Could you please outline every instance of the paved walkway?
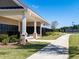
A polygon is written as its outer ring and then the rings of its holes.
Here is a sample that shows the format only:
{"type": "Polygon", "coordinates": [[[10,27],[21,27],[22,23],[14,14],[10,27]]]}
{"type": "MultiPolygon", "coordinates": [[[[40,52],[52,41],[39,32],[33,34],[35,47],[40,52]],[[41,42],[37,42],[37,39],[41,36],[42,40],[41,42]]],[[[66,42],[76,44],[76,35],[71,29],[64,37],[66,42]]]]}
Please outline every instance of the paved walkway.
{"type": "Polygon", "coordinates": [[[50,43],[54,41],[56,40],[41,40],[37,39],[39,40],[33,39],[28,39],[29,42],[45,42],[50,43]]]}
{"type": "Polygon", "coordinates": [[[68,56],[68,51],[69,45],[68,40],[70,35],[68,34],[66,35],[64,35],[59,38],[56,40],[52,42],[50,43],[52,44],[50,44],[44,48],[39,51],[28,58],[26,59],[68,59],[69,55],[68,56]]]}

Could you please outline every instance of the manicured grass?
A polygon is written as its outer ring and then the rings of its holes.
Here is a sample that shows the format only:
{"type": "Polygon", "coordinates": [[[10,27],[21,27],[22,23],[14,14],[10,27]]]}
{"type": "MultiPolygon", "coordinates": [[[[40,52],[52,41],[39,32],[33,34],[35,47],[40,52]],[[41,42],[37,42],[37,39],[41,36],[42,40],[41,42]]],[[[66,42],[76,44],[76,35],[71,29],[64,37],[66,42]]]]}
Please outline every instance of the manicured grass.
{"type": "Polygon", "coordinates": [[[79,59],[79,34],[75,34],[70,36],[69,45],[69,52],[70,56],[69,59],[79,59]]]}
{"type": "Polygon", "coordinates": [[[0,48],[0,59],[24,59],[28,57],[36,52],[48,44],[49,43],[41,42],[32,42],[24,46],[16,46],[16,48],[0,48]]]}
{"type": "Polygon", "coordinates": [[[61,36],[62,35],[64,34],[60,32],[51,32],[51,34],[46,35],[48,36],[43,36],[43,37],[39,39],[43,40],[54,40],[61,36]]]}

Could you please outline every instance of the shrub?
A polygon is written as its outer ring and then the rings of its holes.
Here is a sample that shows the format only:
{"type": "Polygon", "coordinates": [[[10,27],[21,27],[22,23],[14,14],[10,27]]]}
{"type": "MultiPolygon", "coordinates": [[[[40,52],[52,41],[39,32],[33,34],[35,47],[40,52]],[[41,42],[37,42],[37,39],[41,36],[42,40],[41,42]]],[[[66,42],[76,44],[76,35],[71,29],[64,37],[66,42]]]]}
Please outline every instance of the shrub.
{"type": "Polygon", "coordinates": [[[52,36],[58,35],[62,34],[59,32],[52,32],[52,36]]]}
{"type": "Polygon", "coordinates": [[[46,34],[47,36],[52,35],[53,36],[61,34],[60,32],[47,32],[46,34]]]}
{"type": "Polygon", "coordinates": [[[3,44],[5,44],[5,45],[9,43],[9,36],[7,34],[3,34],[0,36],[0,40],[1,39],[3,44]]]}
{"type": "Polygon", "coordinates": [[[51,32],[46,32],[46,35],[51,35],[53,33],[51,32]]]}
{"type": "Polygon", "coordinates": [[[17,35],[13,35],[11,36],[10,37],[9,43],[10,41],[10,43],[15,42],[17,42],[19,40],[17,35]]]}
{"type": "Polygon", "coordinates": [[[1,43],[3,39],[3,35],[0,34],[0,41],[1,43]]]}
{"type": "Polygon", "coordinates": [[[5,46],[6,45],[9,43],[9,38],[5,38],[7,39],[2,40],[2,42],[5,46]]]}

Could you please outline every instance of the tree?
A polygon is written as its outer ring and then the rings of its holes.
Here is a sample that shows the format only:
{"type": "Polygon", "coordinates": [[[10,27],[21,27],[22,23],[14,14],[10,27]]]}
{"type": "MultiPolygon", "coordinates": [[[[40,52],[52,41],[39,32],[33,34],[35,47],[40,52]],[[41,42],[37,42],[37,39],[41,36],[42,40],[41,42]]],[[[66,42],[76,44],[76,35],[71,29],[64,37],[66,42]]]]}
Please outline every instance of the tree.
{"type": "Polygon", "coordinates": [[[55,30],[58,24],[58,22],[56,21],[52,21],[51,26],[52,29],[55,30]]]}

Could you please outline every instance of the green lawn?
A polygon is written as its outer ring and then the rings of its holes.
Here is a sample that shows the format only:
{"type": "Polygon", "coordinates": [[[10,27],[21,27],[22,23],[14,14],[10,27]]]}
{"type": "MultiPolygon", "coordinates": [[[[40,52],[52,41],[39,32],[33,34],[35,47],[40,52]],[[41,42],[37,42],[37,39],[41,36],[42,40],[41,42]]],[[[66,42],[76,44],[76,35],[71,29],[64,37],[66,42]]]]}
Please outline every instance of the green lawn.
{"type": "Polygon", "coordinates": [[[24,59],[28,57],[42,48],[48,44],[49,43],[41,42],[43,43],[39,42],[35,43],[37,42],[32,42],[24,46],[18,46],[15,48],[0,48],[0,59],[24,59]]]}
{"type": "Polygon", "coordinates": [[[43,40],[54,40],[61,36],[62,35],[64,34],[60,32],[51,32],[51,34],[46,35],[48,36],[43,36],[43,37],[39,39],[43,40]]]}
{"type": "Polygon", "coordinates": [[[69,50],[70,58],[68,59],[79,59],[79,34],[73,34],[75,35],[71,35],[70,38],[69,45],[70,43],[69,50]]]}

